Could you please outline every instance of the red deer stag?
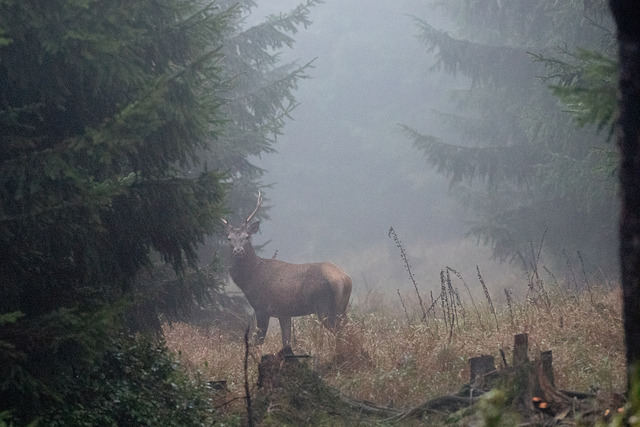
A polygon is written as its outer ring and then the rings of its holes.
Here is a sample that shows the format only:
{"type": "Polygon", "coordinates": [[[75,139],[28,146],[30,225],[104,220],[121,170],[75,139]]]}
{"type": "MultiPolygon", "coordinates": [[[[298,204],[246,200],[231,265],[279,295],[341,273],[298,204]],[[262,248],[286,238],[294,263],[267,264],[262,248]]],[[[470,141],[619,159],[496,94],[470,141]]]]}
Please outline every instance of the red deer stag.
{"type": "Polygon", "coordinates": [[[289,345],[291,336],[291,317],[309,315],[315,313],[327,329],[335,332],[346,319],[346,312],[351,292],[352,284],[350,277],[336,266],[328,262],[300,264],[292,264],[273,259],[266,259],[257,256],[251,243],[251,236],[259,230],[259,222],[249,223],[258,210],[263,200],[258,192],[258,200],[256,208],[240,227],[234,227],[225,220],[221,220],[227,225],[227,235],[233,254],[233,264],[229,271],[233,280],[243,292],[256,314],[258,333],[258,342],[262,344],[268,328],[269,319],[273,317],[278,318],[281,329],[283,346],[289,345]]]}

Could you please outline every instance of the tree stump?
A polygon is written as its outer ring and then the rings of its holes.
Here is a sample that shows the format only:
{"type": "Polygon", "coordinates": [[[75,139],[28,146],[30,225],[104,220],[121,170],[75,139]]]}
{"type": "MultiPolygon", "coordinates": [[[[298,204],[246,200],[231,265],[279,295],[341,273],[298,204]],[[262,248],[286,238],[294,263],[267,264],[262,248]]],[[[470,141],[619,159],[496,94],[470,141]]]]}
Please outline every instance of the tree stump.
{"type": "Polygon", "coordinates": [[[524,333],[515,335],[514,339],[513,362],[513,366],[523,365],[529,362],[528,353],[528,334],[524,333]]]}
{"type": "Polygon", "coordinates": [[[553,361],[552,350],[542,351],[540,355],[542,365],[542,369],[543,373],[548,380],[551,385],[555,387],[554,378],[553,365],[553,361]]]}
{"type": "Polygon", "coordinates": [[[287,381],[290,371],[293,371],[295,366],[298,362],[296,358],[287,356],[295,356],[290,346],[286,346],[276,354],[263,355],[258,366],[258,387],[263,388],[268,391],[281,387],[283,383],[287,381]]]}
{"type": "Polygon", "coordinates": [[[470,369],[470,383],[474,383],[478,377],[481,377],[488,373],[496,370],[494,356],[488,355],[480,355],[482,356],[474,357],[469,359],[470,369]]]}

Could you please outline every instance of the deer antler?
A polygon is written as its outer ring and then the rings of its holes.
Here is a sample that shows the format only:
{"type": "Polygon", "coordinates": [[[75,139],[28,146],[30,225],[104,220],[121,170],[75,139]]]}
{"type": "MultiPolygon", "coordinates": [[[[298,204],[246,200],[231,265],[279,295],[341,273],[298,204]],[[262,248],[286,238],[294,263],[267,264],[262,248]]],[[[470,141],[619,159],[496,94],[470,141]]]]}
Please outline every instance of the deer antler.
{"type": "Polygon", "coordinates": [[[258,192],[258,198],[256,207],[254,210],[245,221],[245,223],[249,223],[249,222],[257,212],[260,207],[262,202],[262,198],[260,190],[258,192]]]}
{"type": "MultiPolygon", "coordinates": [[[[260,190],[258,192],[258,198],[257,205],[253,212],[249,215],[245,221],[245,223],[248,223],[253,217],[257,212],[260,207],[262,202],[262,198],[260,190]]],[[[222,223],[226,225],[230,225],[228,221],[225,219],[221,217],[220,219],[222,223]]]]}

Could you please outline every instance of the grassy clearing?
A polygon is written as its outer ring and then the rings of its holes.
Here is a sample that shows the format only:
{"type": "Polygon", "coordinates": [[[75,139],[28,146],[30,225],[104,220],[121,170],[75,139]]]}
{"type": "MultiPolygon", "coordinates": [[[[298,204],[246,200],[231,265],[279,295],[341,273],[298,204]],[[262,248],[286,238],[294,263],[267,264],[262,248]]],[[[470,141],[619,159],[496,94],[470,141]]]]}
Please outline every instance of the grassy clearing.
{"type": "MultiPolygon", "coordinates": [[[[296,354],[313,355],[312,365],[326,383],[352,398],[403,408],[414,406],[434,397],[456,391],[469,379],[468,358],[483,354],[495,355],[497,365],[501,365],[500,349],[505,351],[509,364],[514,333],[529,333],[530,353],[534,357],[542,350],[553,350],[556,387],[560,389],[580,391],[622,392],[625,386],[624,352],[620,297],[619,291],[594,286],[580,293],[561,290],[558,286],[551,292],[531,285],[528,296],[518,301],[511,297],[500,299],[508,302],[498,304],[482,297],[462,299],[458,290],[448,284],[444,274],[443,294],[449,295],[444,301],[424,298],[424,305],[428,309],[426,319],[421,308],[412,311],[404,309],[397,296],[372,293],[361,299],[365,302],[350,308],[348,327],[337,337],[330,335],[314,317],[298,318],[294,322],[295,335],[293,348],[296,354]]],[[[240,413],[244,408],[244,331],[234,331],[213,327],[205,329],[183,324],[175,324],[164,329],[168,347],[179,354],[184,365],[207,380],[226,380],[229,391],[217,403],[219,410],[240,413]]],[[[280,332],[276,321],[271,325],[265,345],[250,347],[249,382],[254,388],[257,380],[257,365],[262,355],[277,352],[280,348],[280,332]]],[[[410,294],[401,296],[406,306],[417,307],[410,294]]]]}

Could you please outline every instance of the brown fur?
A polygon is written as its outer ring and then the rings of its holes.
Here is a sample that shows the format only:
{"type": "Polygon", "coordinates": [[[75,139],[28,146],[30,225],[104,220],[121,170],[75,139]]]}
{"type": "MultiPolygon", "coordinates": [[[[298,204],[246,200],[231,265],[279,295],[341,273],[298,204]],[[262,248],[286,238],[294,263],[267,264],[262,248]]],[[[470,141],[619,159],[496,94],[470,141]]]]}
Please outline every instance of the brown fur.
{"type": "Polygon", "coordinates": [[[274,317],[279,319],[282,335],[283,346],[289,345],[291,334],[291,317],[302,316],[315,313],[329,330],[335,331],[346,318],[346,312],[351,292],[352,285],[350,277],[335,265],[327,262],[320,263],[292,264],[277,260],[258,257],[252,247],[250,237],[259,229],[259,222],[239,227],[228,226],[228,237],[233,250],[234,261],[229,273],[233,280],[240,288],[255,311],[257,320],[259,342],[263,342],[267,331],[269,319],[274,317]]]}

